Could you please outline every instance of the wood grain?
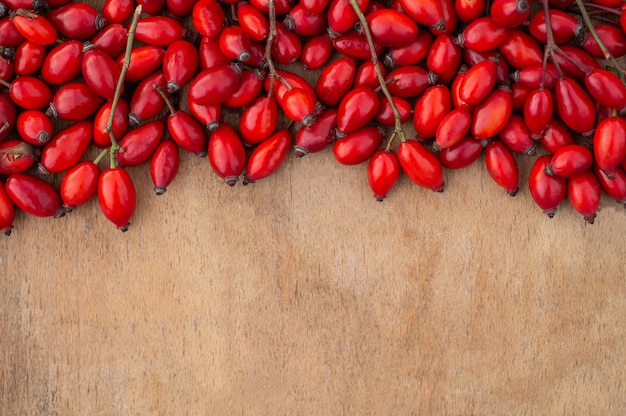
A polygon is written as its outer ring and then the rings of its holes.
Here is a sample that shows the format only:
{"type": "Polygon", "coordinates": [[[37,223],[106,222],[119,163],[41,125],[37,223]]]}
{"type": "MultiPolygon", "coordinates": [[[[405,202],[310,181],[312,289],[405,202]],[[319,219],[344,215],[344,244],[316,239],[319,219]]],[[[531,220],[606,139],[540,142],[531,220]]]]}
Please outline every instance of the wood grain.
{"type": "MultiPolygon", "coordinates": [[[[181,173],[162,197],[153,194],[146,165],[130,169],[138,190],[138,208],[128,233],[120,233],[102,216],[95,200],[58,220],[18,216],[12,237],[0,239],[0,414],[5,415],[318,415],[616,415],[626,413],[626,293],[622,236],[626,233],[625,210],[605,196],[595,225],[590,226],[566,203],[551,221],[533,204],[524,180],[520,194],[512,199],[489,178],[482,158],[466,170],[446,172],[447,188],[443,195],[419,188],[403,177],[384,203],[376,203],[367,185],[365,166],[341,167],[327,151],[300,159],[291,156],[275,175],[248,186],[228,187],[212,173],[207,160],[184,153],[181,173]]],[[[522,178],[528,177],[531,159],[521,159],[522,178]]]]}

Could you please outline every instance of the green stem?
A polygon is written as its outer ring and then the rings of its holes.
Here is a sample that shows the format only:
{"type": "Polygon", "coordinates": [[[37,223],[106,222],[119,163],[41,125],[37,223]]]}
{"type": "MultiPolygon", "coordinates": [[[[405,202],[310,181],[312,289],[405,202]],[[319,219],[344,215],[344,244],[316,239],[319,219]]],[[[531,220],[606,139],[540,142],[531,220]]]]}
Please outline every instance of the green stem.
{"type": "Polygon", "coordinates": [[[109,133],[112,138],[112,143],[117,143],[111,132],[116,109],[120,99],[125,79],[126,73],[130,65],[130,59],[134,40],[134,36],[139,18],[142,11],[142,6],[138,5],[135,10],[129,30],[128,35],[124,59],[120,74],[113,99],[107,124],[104,130],[104,133],[109,133]]]}
{"type": "Polygon", "coordinates": [[[108,148],[104,149],[103,149],[93,162],[93,163],[97,165],[106,155],[106,154],[110,152],[110,149],[108,148]]]}
{"type": "Polygon", "coordinates": [[[599,36],[594,26],[584,5],[582,0],[575,0],[577,5],[579,9],[585,25],[597,43],[605,57],[612,64],[616,70],[621,81],[625,82],[623,69],[608,49],[599,36]]]}
{"type": "Polygon", "coordinates": [[[391,143],[396,136],[398,136],[402,142],[406,141],[399,112],[387,87],[386,82],[378,64],[378,58],[369,26],[365,17],[356,0],[350,0],[351,5],[358,17],[366,37],[371,54],[371,59],[382,91],[389,102],[394,114],[395,125],[393,134],[390,137],[387,147],[391,147],[391,143]]]}

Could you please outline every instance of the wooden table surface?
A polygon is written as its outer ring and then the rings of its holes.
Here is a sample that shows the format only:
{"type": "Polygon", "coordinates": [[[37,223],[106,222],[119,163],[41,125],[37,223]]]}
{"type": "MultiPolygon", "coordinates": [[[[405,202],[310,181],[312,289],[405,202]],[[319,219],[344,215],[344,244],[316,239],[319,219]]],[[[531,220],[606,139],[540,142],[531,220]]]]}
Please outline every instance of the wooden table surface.
{"type": "Polygon", "coordinates": [[[276,174],[253,185],[228,187],[212,172],[206,159],[183,153],[181,173],[163,196],[153,194],[147,166],[130,169],[138,190],[138,207],[129,231],[121,234],[103,217],[95,200],[60,219],[41,219],[18,214],[13,235],[0,239],[0,403],[1,415],[509,415],[534,414],[567,415],[617,415],[626,413],[626,265],[622,238],[626,230],[626,211],[605,195],[595,225],[588,225],[566,202],[551,221],[531,200],[526,182],[532,159],[519,157],[523,180],[521,192],[512,199],[489,178],[482,159],[463,171],[446,171],[447,189],[442,195],[417,187],[403,177],[384,203],[376,203],[367,185],[366,166],[339,166],[329,150],[300,159],[291,156],[276,174]]]}

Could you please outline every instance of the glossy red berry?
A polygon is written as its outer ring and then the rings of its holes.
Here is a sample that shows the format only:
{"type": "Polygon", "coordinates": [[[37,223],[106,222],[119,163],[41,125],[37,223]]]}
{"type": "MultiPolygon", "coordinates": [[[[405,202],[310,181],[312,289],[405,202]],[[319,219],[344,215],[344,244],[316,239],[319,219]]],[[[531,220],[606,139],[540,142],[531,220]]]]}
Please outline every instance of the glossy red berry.
{"type": "Polygon", "coordinates": [[[588,169],[568,179],[567,188],[567,196],[570,203],[574,209],[582,215],[587,223],[593,224],[597,214],[596,213],[600,204],[601,196],[601,186],[596,176],[592,170],[588,169]]]}
{"type": "Polygon", "coordinates": [[[80,81],[76,81],[65,84],[58,89],[52,98],[46,114],[53,118],[58,118],[62,120],[72,121],[85,120],[97,111],[103,103],[104,99],[95,93],[85,82],[80,81]]]}
{"type": "Polygon", "coordinates": [[[134,2],[127,0],[105,0],[102,6],[102,14],[107,20],[110,24],[117,23],[125,23],[131,16],[133,12],[134,8],[134,2]]]}
{"type": "Polygon", "coordinates": [[[248,159],[245,171],[243,183],[245,185],[267,177],[275,172],[282,164],[287,156],[292,145],[292,137],[289,130],[283,129],[277,131],[267,139],[262,142],[253,150],[248,159]]]}
{"type": "Polygon", "coordinates": [[[328,107],[335,106],[339,104],[342,99],[348,92],[351,88],[353,83],[356,71],[356,61],[352,58],[348,57],[344,57],[338,59],[331,63],[322,70],[315,85],[315,93],[321,103],[328,107]]]}
{"type": "Polygon", "coordinates": [[[595,161],[598,167],[607,174],[609,178],[613,177],[617,168],[626,157],[626,121],[623,117],[613,116],[600,121],[597,126],[593,138],[593,146],[595,161]]]}
{"type": "Polygon", "coordinates": [[[567,179],[546,174],[545,170],[552,156],[546,155],[536,159],[531,169],[529,176],[529,187],[531,196],[537,205],[551,218],[554,216],[560,204],[565,198],[567,190],[567,179]]]}
{"type": "Polygon", "coordinates": [[[315,153],[323,150],[335,141],[335,135],[337,123],[337,110],[333,108],[329,108],[316,118],[313,124],[301,127],[296,133],[294,150],[297,157],[303,157],[310,153],[315,153]]]}
{"type": "Polygon", "coordinates": [[[250,105],[244,109],[239,119],[239,131],[245,143],[249,145],[254,145],[268,138],[275,130],[277,126],[278,116],[278,108],[274,96],[260,96],[250,105]]]}
{"type": "Polygon", "coordinates": [[[196,3],[192,10],[193,25],[199,34],[205,37],[217,37],[225,24],[225,14],[221,6],[217,0],[202,0],[197,2],[196,3]]]}
{"type": "Polygon", "coordinates": [[[587,135],[591,133],[595,127],[596,117],[595,105],[588,94],[576,81],[571,78],[558,79],[555,88],[554,95],[556,112],[561,120],[569,127],[576,132],[587,135]]]}
{"type": "Polygon", "coordinates": [[[397,47],[407,45],[416,39],[418,31],[417,23],[410,17],[406,14],[389,8],[384,8],[368,14],[366,18],[374,42],[389,47],[397,47]]]}
{"type": "Polygon", "coordinates": [[[200,156],[206,156],[207,146],[207,136],[202,125],[189,113],[183,110],[176,110],[161,87],[156,86],[155,88],[165,102],[171,114],[167,117],[167,127],[171,137],[179,146],[188,151],[196,154],[200,156]]]}
{"type": "Polygon", "coordinates": [[[337,128],[338,136],[342,137],[364,126],[374,118],[378,110],[379,104],[379,98],[375,91],[369,87],[365,86],[360,86],[351,90],[339,103],[337,117],[337,128]]]}
{"type": "Polygon", "coordinates": [[[417,100],[413,112],[413,125],[417,135],[417,139],[421,141],[427,141],[435,138],[438,127],[444,117],[451,111],[452,107],[451,95],[448,87],[443,85],[433,85],[426,90],[417,100]]]}
{"type": "Polygon", "coordinates": [[[300,88],[290,88],[278,102],[286,116],[295,122],[304,124],[306,126],[312,124],[314,121],[314,114],[316,102],[315,95],[309,94],[307,90],[300,88]]]}
{"type": "Polygon", "coordinates": [[[46,46],[32,42],[27,40],[18,47],[15,52],[14,67],[13,67],[15,75],[23,76],[26,75],[32,75],[38,72],[41,68],[47,52],[46,46]]]}
{"type": "Polygon", "coordinates": [[[237,18],[239,25],[248,35],[253,41],[265,41],[269,34],[269,25],[268,18],[258,9],[246,2],[241,2],[237,4],[237,18]]]}
{"type": "Polygon", "coordinates": [[[54,47],[46,56],[41,68],[41,79],[52,85],[61,85],[69,82],[80,75],[82,66],[83,52],[83,43],[77,40],[69,40],[54,47]]]}
{"type": "Polygon", "coordinates": [[[344,165],[354,165],[362,163],[368,160],[378,149],[382,143],[382,135],[380,129],[374,126],[365,126],[354,131],[339,140],[335,141],[333,145],[333,153],[337,161],[344,165]]]}
{"type": "MultiPolygon", "coordinates": [[[[131,82],[129,83],[139,82],[152,73],[161,68],[165,54],[165,50],[161,46],[147,45],[133,48],[130,53],[130,62],[125,74],[125,82],[131,82]]],[[[124,64],[125,54],[121,54],[115,61],[120,69],[124,64]]]]}
{"type": "Polygon", "coordinates": [[[459,45],[455,43],[454,39],[451,35],[443,34],[435,38],[427,57],[426,65],[429,70],[438,76],[438,83],[446,84],[453,80],[459,70],[463,57],[462,49],[459,45]]]}
{"type": "Polygon", "coordinates": [[[523,118],[517,114],[513,113],[504,127],[499,132],[497,136],[511,151],[528,155],[534,156],[536,152],[535,141],[531,136],[530,132],[523,118]]]}
{"type": "Polygon", "coordinates": [[[619,204],[626,205],[626,172],[620,167],[616,168],[615,176],[611,179],[600,169],[594,164],[593,169],[602,188],[608,195],[616,200],[619,204]]]}
{"type": "Polygon", "coordinates": [[[438,78],[437,75],[417,65],[411,65],[398,68],[388,73],[385,78],[389,92],[393,95],[403,98],[410,98],[418,96],[423,92],[431,85],[437,82],[438,78]]]}
{"type": "Polygon", "coordinates": [[[317,36],[325,32],[328,26],[326,13],[309,13],[301,3],[296,3],[291,9],[284,19],[283,24],[287,30],[290,30],[303,37],[312,37],[317,36]]]}
{"type": "Polygon", "coordinates": [[[37,217],[59,217],[64,215],[64,211],[61,206],[61,201],[58,193],[52,185],[44,180],[34,176],[22,173],[15,173],[10,175],[5,184],[5,189],[7,194],[16,206],[28,214],[37,217]]]}
{"type": "Polygon", "coordinates": [[[332,41],[327,33],[322,34],[310,39],[303,45],[300,60],[304,68],[310,70],[315,70],[321,68],[329,62],[334,51],[332,41]]]}
{"type": "Polygon", "coordinates": [[[67,39],[82,40],[90,40],[103,28],[109,23],[104,16],[93,6],[83,3],[71,3],[50,11],[46,16],[55,27],[60,34],[67,39]]]}
{"type": "Polygon", "coordinates": [[[558,118],[553,118],[548,125],[548,126],[539,140],[539,142],[544,149],[551,153],[555,153],[562,147],[570,144],[574,144],[575,140],[572,131],[562,122],[558,118]]]}
{"type": "Polygon", "coordinates": [[[585,146],[577,144],[570,144],[562,147],[556,151],[546,169],[546,173],[566,178],[570,178],[579,174],[589,169],[593,162],[593,154],[591,150],[585,146]]]}
{"type": "MultiPolygon", "coordinates": [[[[379,107],[375,117],[376,122],[385,126],[395,126],[395,115],[388,99],[384,98],[379,101],[379,107]]],[[[412,106],[410,102],[402,98],[392,96],[392,100],[398,112],[401,124],[411,119],[412,106]]]]}
{"type": "Polygon", "coordinates": [[[54,136],[52,140],[44,146],[40,159],[40,164],[39,171],[44,174],[51,173],[57,173],[67,171],[79,162],[87,150],[91,142],[93,131],[93,124],[89,121],[79,121],[62,130],[54,136]]]}
{"type": "Polygon", "coordinates": [[[165,126],[162,120],[155,120],[147,122],[129,132],[119,139],[120,150],[116,152],[115,157],[118,166],[125,167],[130,167],[137,166],[148,161],[156,150],[163,138],[165,126]]]}
{"type": "Polygon", "coordinates": [[[52,92],[49,86],[39,79],[32,76],[23,76],[13,80],[10,86],[9,95],[15,104],[25,109],[46,109],[52,100],[52,92]]]}
{"type": "Polygon", "coordinates": [[[239,84],[240,78],[239,74],[229,65],[221,65],[206,69],[200,72],[190,84],[188,94],[189,99],[199,104],[219,104],[224,102],[236,91],[239,84]]]}
{"type": "Polygon", "coordinates": [[[433,30],[445,30],[446,26],[446,21],[443,9],[442,2],[438,0],[425,0],[421,1],[407,0],[399,0],[398,3],[406,13],[418,23],[423,25],[433,30]]]}
{"type": "Polygon", "coordinates": [[[509,90],[502,88],[497,88],[484,100],[474,109],[472,120],[471,129],[472,135],[477,139],[482,140],[489,139],[497,135],[506,125],[512,113],[512,97],[509,90]]]}
{"type": "Polygon", "coordinates": [[[51,120],[44,112],[37,110],[26,110],[19,114],[15,123],[18,134],[23,140],[35,146],[40,146],[48,142],[53,137],[55,129],[51,120]]]}
{"type": "Polygon", "coordinates": [[[233,61],[237,61],[246,62],[250,60],[250,55],[251,41],[247,33],[239,26],[227,26],[220,31],[219,39],[220,48],[226,57],[233,61]]]}
{"type": "Polygon", "coordinates": [[[208,144],[208,159],[214,172],[230,186],[234,186],[246,165],[246,155],[244,146],[242,141],[235,129],[227,124],[222,124],[216,130],[211,133],[208,144]]]}
{"type": "MultiPolygon", "coordinates": [[[[16,29],[24,38],[41,45],[51,45],[57,40],[57,31],[54,25],[45,16],[23,9],[18,9],[12,17],[12,21],[16,29]]],[[[2,42],[4,47],[6,43],[2,42]]]]}
{"type": "Polygon", "coordinates": [[[156,195],[162,195],[175,178],[178,172],[180,164],[180,154],[177,145],[171,140],[164,140],[159,145],[150,159],[150,173],[156,195]]]}
{"type": "Polygon", "coordinates": [[[521,69],[533,65],[542,64],[544,54],[542,48],[536,40],[532,36],[518,28],[510,29],[506,38],[497,47],[498,51],[509,65],[517,69],[521,69]]]}
{"type": "Polygon", "coordinates": [[[105,52],[115,59],[122,54],[125,50],[128,33],[128,29],[124,26],[118,23],[114,23],[107,26],[91,39],[91,43],[95,45],[99,49],[105,52]]]}
{"type": "Polygon", "coordinates": [[[621,110],[626,108],[626,86],[619,78],[616,74],[607,70],[599,68],[595,68],[588,73],[584,79],[584,83],[588,91],[595,101],[610,108],[621,110]]]}
{"type": "Polygon", "coordinates": [[[167,89],[169,93],[173,93],[186,86],[190,83],[197,72],[199,67],[199,58],[197,49],[191,42],[184,40],[178,40],[168,46],[164,54],[162,63],[163,69],[163,73],[167,82],[167,89]]]}
{"type": "Polygon", "coordinates": [[[427,57],[431,47],[434,41],[433,36],[429,31],[424,30],[420,30],[413,41],[405,45],[389,48],[383,59],[386,66],[391,68],[409,65],[413,65],[417,64],[427,57]]]}
{"type": "Polygon", "coordinates": [[[496,183],[507,191],[510,196],[515,196],[519,189],[519,172],[516,160],[513,154],[506,145],[496,140],[489,143],[485,149],[485,155],[486,167],[489,174],[496,183]]]}
{"type": "Polygon", "coordinates": [[[98,199],[101,210],[107,219],[123,232],[127,231],[130,225],[130,221],[136,209],[136,189],[130,176],[124,168],[118,167],[113,168],[106,168],[99,176],[97,189],[98,199]]]}
{"type": "Polygon", "coordinates": [[[398,147],[397,153],[400,164],[403,170],[412,182],[419,186],[427,188],[437,192],[442,192],[444,188],[443,169],[441,163],[437,157],[416,140],[407,140],[400,143],[398,147]]]}
{"type": "Polygon", "coordinates": [[[94,47],[90,49],[87,46],[84,50],[81,70],[84,81],[94,93],[107,100],[112,100],[120,77],[121,69],[114,59],[104,52],[94,47]]]}
{"type": "Polygon", "coordinates": [[[166,47],[170,45],[175,41],[183,39],[186,35],[186,31],[183,25],[178,20],[165,16],[151,16],[142,18],[138,22],[135,35],[135,39],[146,44],[151,45],[166,47]]]}
{"type": "MultiPolygon", "coordinates": [[[[103,148],[110,146],[111,142],[110,134],[105,131],[110,115],[112,104],[112,102],[108,102],[100,107],[94,118],[94,126],[93,141],[96,146],[103,148]]],[[[119,139],[124,136],[128,128],[129,122],[129,107],[126,101],[122,97],[118,102],[116,107],[111,129],[114,136],[119,139]]]]}
{"type": "Polygon", "coordinates": [[[397,182],[401,172],[400,164],[396,153],[390,150],[386,150],[380,149],[374,153],[369,162],[368,167],[368,182],[370,187],[374,194],[374,197],[379,201],[383,201],[387,195],[397,182]]]}
{"type": "MultiPolygon", "coordinates": [[[[330,0],[327,10],[327,14],[328,28],[332,31],[338,34],[342,34],[352,29],[358,21],[358,17],[349,0],[330,0]]],[[[357,0],[358,5],[361,10],[365,10],[370,0],[357,0]]]]}
{"type": "Polygon", "coordinates": [[[509,30],[501,26],[490,16],[483,16],[476,19],[467,25],[457,39],[457,42],[462,46],[478,52],[482,52],[492,50],[498,47],[508,36],[509,30]]]}
{"type": "Polygon", "coordinates": [[[496,84],[496,80],[497,64],[495,60],[491,59],[487,59],[474,65],[468,69],[459,87],[459,96],[461,100],[471,106],[475,106],[484,100],[491,92],[496,84]]]}
{"type": "MultiPolygon", "coordinates": [[[[606,48],[614,58],[620,58],[626,54],[626,34],[621,28],[616,25],[608,24],[596,24],[594,27],[596,33],[606,48]]],[[[596,58],[601,59],[605,58],[604,53],[595,39],[587,29],[583,35],[582,48],[596,58]]]]}
{"type": "MultiPolygon", "coordinates": [[[[583,27],[580,21],[570,14],[558,9],[550,9],[548,13],[550,19],[550,23],[553,35],[553,41],[558,45],[564,45],[573,40],[576,35],[580,36],[583,32],[583,27]]],[[[545,13],[535,13],[529,23],[529,30],[532,36],[536,38],[540,43],[546,44],[548,40],[547,35],[545,13]]]]}
{"type": "Polygon", "coordinates": [[[7,236],[11,234],[13,227],[13,222],[15,218],[16,212],[15,205],[5,190],[5,186],[4,182],[0,181],[0,232],[7,236]]]}
{"type": "Polygon", "coordinates": [[[443,149],[437,153],[437,156],[443,166],[449,169],[462,169],[474,163],[481,155],[483,148],[481,141],[475,139],[470,136],[466,136],[458,142],[449,147],[443,149]]]}
{"type": "Polygon", "coordinates": [[[472,117],[470,112],[462,108],[457,108],[451,110],[441,119],[436,128],[435,137],[435,142],[433,146],[435,151],[451,147],[461,141],[467,134],[471,125],[471,121],[472,117]]]}
{"type": "Polygon", "coordinates": [[[244,108],[251,104],[260,94],[263,88],[264,73],[257,69],[245,69],[240,72],[239,84],[236,91],[225,101],[223,102],[223,106],[231,108],[244,108]]]}
{"type": "Polygon", "coordinates": [[[84,204],[91,200],[97,193],[98,179],[100,175],[100,170],[98,166],[91,161],[84,161],[71,168],[64,176],[60,185],[59,192],[63,205],[63,209],[67,212],[71,211],[76,207],[84,204]]]}
{"type": "Polygon", "coordinates": [[[549,90],[540,88],[531,91],[526,99],[523,110],[524,120],[530,132],[535,139],[540,137],[552,118],[554,107],[552,94],[549,90]]]}
{"type": "Polygon", "coordinates": [[[526,21],[530,14],[530,6],[528,0],[495,0],[490,7],[490,16],[501,26],[507,28],[512,28],[517,27],[526,21]]]}
{"type": "Polygon", "coordinates": [[[191,114],[210,132],[214,131],[220,125],[220,121],[222,112],[222,106],[219,104],[214,104],[202,105],[195,103],[192,101],[188,101],[188,106],[191,114]]]}
{"type": "Polygon", "coordinates": [[[133,92],[129,106],[129,126],[133,127],[160,114],[165,109],[165,103],[157,91],[155,90],[154,85],[158,85],[161,89],[166,90],[166,80],[162,71],[156,71],[147,77],[139,83],[133,92]]]}

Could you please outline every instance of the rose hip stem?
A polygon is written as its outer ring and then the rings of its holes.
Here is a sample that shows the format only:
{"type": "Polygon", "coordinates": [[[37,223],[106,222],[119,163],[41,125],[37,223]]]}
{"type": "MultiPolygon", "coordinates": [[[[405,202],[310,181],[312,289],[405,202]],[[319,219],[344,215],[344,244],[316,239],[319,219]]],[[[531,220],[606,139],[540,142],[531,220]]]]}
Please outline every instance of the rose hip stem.
{"type": "Polygon", "coordinates": [[[597,43],[604,55],[605,59],[609,60],[613,66],[616,70],[621,81],[625,82],[624,74],[624,70],[611,53],[601,39],[597,33],[594,26],[584,5],[582,0],[575,0],[577,5],[579,9],[585,25],[597,43]]]}
{"type": "Polygon", "coordinates": [[[388,140],[386,147],[386,150],[390,150],[393,140],[397,135],[403,143],[406,140],[402,126],[400,114],[387,87],[387,85],[378,65],[378,57],[376,53],[374,44],[370,29],[366,19],[356,0],[350,0],[351,5],[358,17],[367,40],[371,55],[371,59],[382,91],[389,102],[393,112],[395,124],[393,133],[388,140]]]}
{"type": "Polygon", "coordinates": [[[268,66],[270,83],[268,91],[268,98],[273,92],[274,82],[277,76],[276,70],[272,59],[271,52],[273,43],[277,33],[276,25],[276,21],[275,0],[269,0],[268,3],[269,25],[269,30],[268,37],[266,41],[265,55],[265,59],[268,66]]]}
{"type": "Polygon", "coordinates": [[[134,41],[134,37],[139,18],[142,12],[142,5],[138,5],[135,10],[133,16],[129,30],[128,35],[124,59],[124,61],[113,99],[107,124],[104,130],[104,133],[108,133],[111,139],[110,158],[110,166],[112,169],[115,165],[115,154],[119,149],[119,145],[112,130],[113,121],[115,116],[116,109],[120,98],[125,79],[126,73],[130,65],[130,59],[134,41]]]}

